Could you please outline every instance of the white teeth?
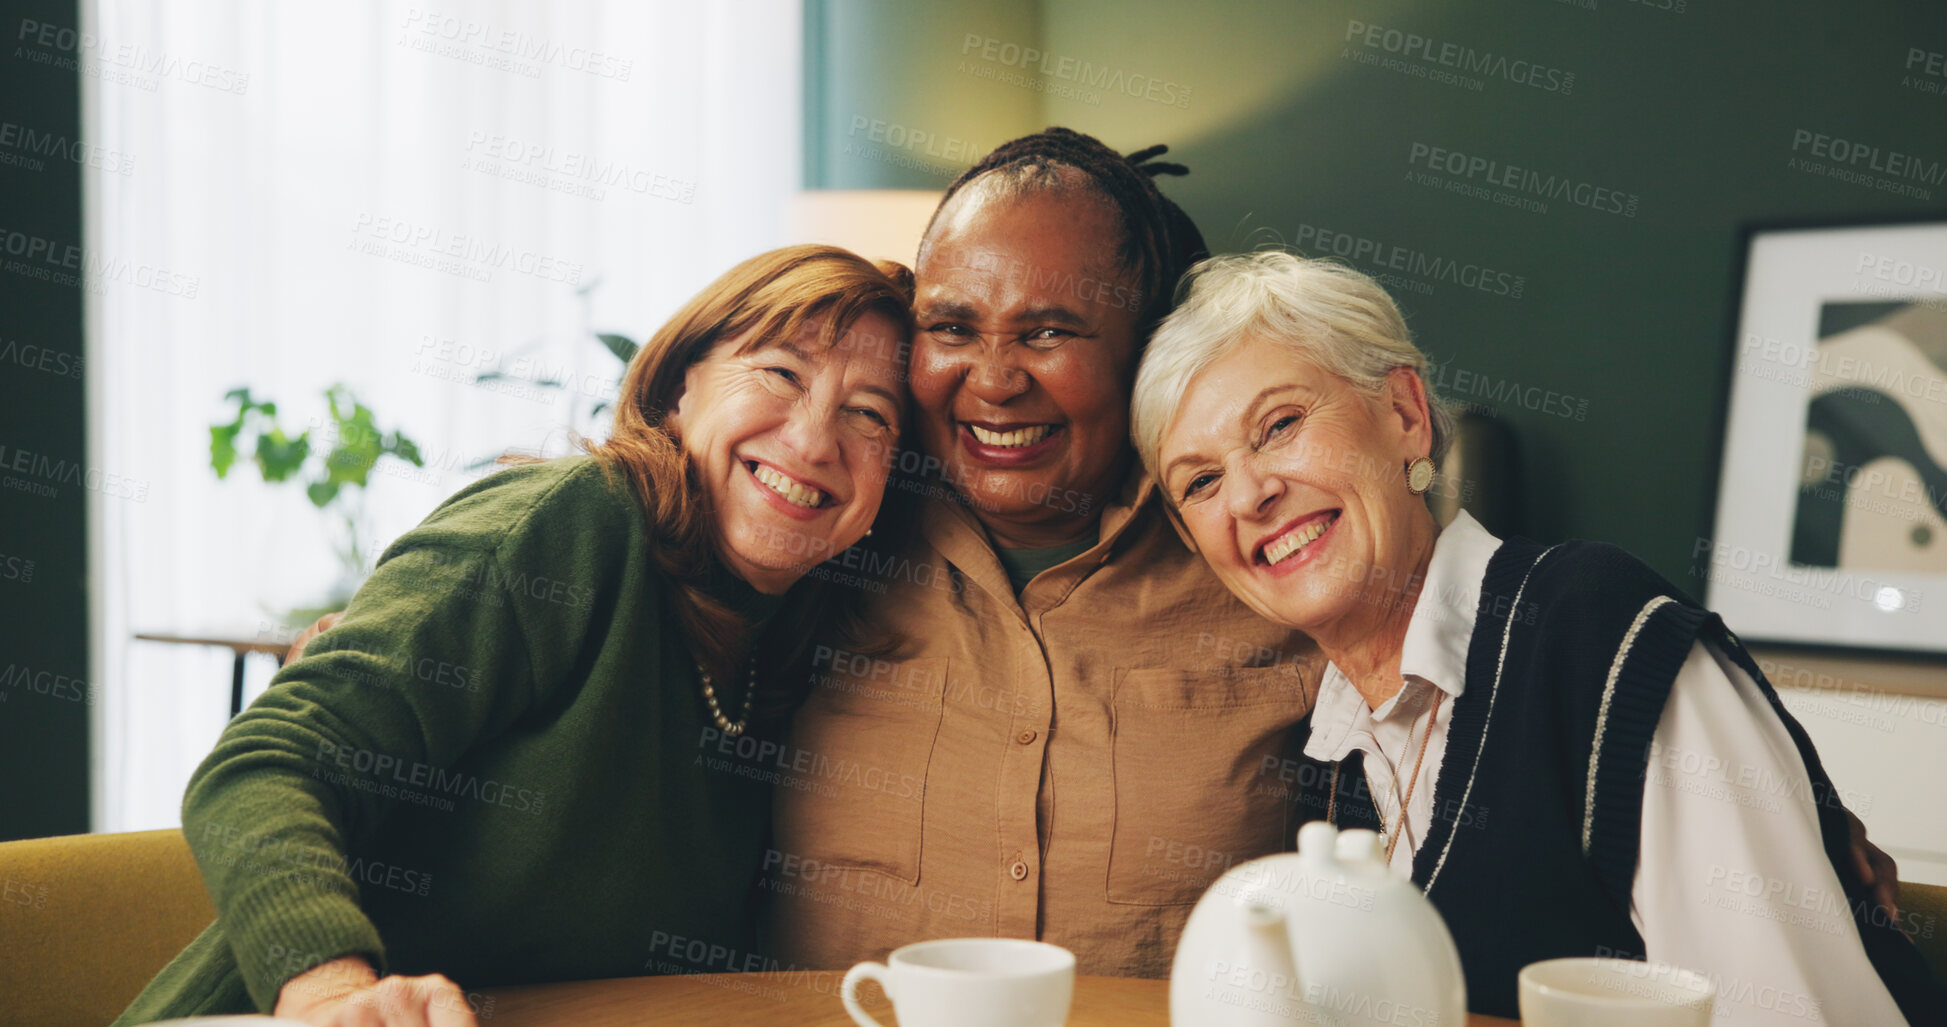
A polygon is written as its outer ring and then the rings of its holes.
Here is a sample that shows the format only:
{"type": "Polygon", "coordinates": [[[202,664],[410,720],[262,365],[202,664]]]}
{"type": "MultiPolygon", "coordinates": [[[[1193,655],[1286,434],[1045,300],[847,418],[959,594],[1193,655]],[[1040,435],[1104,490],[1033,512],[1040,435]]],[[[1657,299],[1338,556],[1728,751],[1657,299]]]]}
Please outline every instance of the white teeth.
{"type": "Polygon", "coordinates": [[[801,507],[815,508],[821,505],[826,498],[823,492],[815,488],[805,485],[767,466],[759,464],[754,471],[754,476],[793,504],[801,507]]]}
{"type": "Polygon", "coordinates": [[[1038,425],[1006,432],[994,432],[972,424],[967,425],[978,442],[984,445],[1010,448],[1023,447],[1037,443],[1046,438],[1053,429],[1053,425],[1038,425]]]}
{"type": "Polygon", "coordinates": [[[1305,527],[1286,534],[1266,547],[1264,556],[1267,564],[1276,565],[1308,545],[1322,535],[1337,520],[1335,515],[1324,519],[1315,521],[1305,527]]]}

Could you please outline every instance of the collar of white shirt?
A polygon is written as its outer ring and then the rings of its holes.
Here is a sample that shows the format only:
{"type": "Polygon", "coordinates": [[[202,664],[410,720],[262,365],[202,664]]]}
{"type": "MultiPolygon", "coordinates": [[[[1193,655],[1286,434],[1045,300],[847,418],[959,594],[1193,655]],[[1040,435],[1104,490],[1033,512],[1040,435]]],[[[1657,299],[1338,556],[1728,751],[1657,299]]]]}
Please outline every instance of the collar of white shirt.
{"type": "MultiPolygon", "coordinates": [[[[1438,534],[1423,586],[1403,641],[1401,668],[1406,685],[1374,711],[1337,665],[1328,664],[1311,717],[1311,732],[1303,752],[1314,760],[1341,761],[1354,749],[1372,751],[1374,723],[1391,717],[1417,685],[1431,686],[1456,699],[1464,690],[1468,647],[1474,629],[1487,565],[1502,543],[1463,510],[1438,534]]],[[[1416,717],[1422,706],[1416,702],[1407,704],[1416,717]]]]}

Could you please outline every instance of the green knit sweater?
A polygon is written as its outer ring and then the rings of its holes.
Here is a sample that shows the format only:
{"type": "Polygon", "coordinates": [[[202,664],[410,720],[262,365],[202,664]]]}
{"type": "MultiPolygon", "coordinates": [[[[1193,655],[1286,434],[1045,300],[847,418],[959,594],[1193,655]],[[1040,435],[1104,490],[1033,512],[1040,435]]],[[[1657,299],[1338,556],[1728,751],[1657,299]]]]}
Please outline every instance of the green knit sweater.
{"type": "MultiPolygon", "coordinates": [[[[487,985],[670,972],[749,970],[753,888],[767,834],[769,795],[761,773],[712,727],[637,504],[624,480],[584,457],[501,470],[461,491],[389,549],[336,628],[318,637],[226,731],[193,777],[184,802],[184,830],[218,910],[218,921],[157,976],[118,1023],[203,1013],[271,1010],[283,982],[324,959],[362,954],[382,973],[444,973],[469,991],[487,985]]],[[[727,576],[721,597],[758,619],[775,611],[776,601],[727,576]]],[[[740,687],[720,697],[726,710],[742,705],[740,687]]]]}

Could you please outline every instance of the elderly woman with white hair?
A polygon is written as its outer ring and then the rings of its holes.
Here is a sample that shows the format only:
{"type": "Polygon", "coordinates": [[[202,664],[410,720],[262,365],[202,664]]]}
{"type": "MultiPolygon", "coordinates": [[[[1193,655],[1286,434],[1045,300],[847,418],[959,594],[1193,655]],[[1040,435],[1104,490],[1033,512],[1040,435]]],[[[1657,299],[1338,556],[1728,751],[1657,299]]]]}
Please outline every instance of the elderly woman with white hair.
{"type": "Polygon", "coordinates": [[[1310,634],[1331,661],[1315,703],[1305,753],[1319,773],[1300,775],[1308,814],[1380,832],[1391,868],[1419,884],[1443,915],[1460,950],[1473,1011],[1515,1016],[1517,971],[1549,957],[1606,955],[1666,962],[1703,972],[1718,983],[1717,1016],[1741,1024],[1824,1019],[1847,1023],[1930,1022],[1944,1007],[1900,921],[1870,901],[1866,870],[1848,854],[1849,820],[1809,741],[1741,645],[1720,620],[1623,550],[1578,540],[1551,546],[1494,537],[1464,511],[1442,530],[1423,500],[1451,434],[1450,420],[1425,383],[1425,362],[1393,301],[1371,278],[1333,263],[1265,252],[1208,259],[1190,273],[1186,299],[1155,333],[1136,377],[1131,426],[1137,448],[1189,541],[1233,592],[1269,620],[1310,634]]]}

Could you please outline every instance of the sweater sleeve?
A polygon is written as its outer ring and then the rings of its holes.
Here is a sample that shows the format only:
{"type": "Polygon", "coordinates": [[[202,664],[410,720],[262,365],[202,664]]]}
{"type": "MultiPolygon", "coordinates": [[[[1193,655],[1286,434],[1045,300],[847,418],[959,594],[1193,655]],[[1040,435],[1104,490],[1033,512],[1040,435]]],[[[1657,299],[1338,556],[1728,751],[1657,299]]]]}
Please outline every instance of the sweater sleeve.
{"type": "MultiPolygon", "coordinates": [[[[609,554],[582,544],[572,515],[536,517],[548,502],[519,472],[500,472],[510,481],[465,491],[392,547],[353,600],[339,626],[315,639],[302,658],[281,670],[264,696],[231,722],[194,776],[184,799],[183,822],[242,977],[258,1009],[270,1011],[284,982],[316,964],[346,955],[363,956],[384,973],[385,945],[363,910],[349,863],[394,802],[436,797],[445,769],[475,744],[501,733],[572,677],[572,656],[599,583],[574,579],[599,574],[609,554]]],[[[583,511],[593,530],[603,525],[599,511],[583,511]]]]}

